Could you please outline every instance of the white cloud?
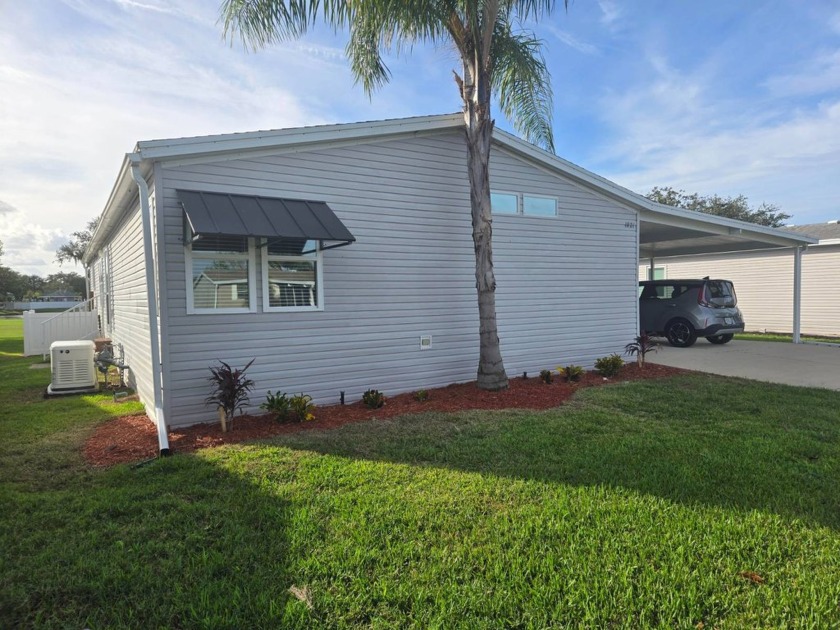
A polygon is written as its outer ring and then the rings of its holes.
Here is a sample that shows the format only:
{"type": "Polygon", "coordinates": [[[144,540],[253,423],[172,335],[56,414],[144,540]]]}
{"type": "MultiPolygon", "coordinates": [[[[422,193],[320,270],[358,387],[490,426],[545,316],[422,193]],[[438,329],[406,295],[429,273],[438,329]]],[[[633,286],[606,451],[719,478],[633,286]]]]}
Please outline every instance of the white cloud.
{"type": "Polygon", "coordinates": [[[2,264],[21,273],[45,275],[53,270],[54,264],[55,252],[58,246],[66,241],[66,236],[57,229],[48,229],[32,222],[32,218],[17,210],[0,213],[0,232],[2,239],[4,253],[2,264]]]}
{"type": "MultiPolygon", "coordinates": [[[[225,46],[212,9],[202,20],[184,20],[149,2],[114,0],[111,10],[101,3],[70,0],[65,5],[92,31],[83,36],[37,36],[46,43],[36,46],[29,43],[35,33],[0,25],[0,185],[5,205],[0,205],[6,265],[28,265],[24,272],[45,274],[55,271],[53,239],[79,229],[101,212],[124,153],[131,150],[137,140],[286,127],[326,122],[316,89],[300,89],[312,74],[322,78],[322,95],[349,81],[341,50],[315,44],[292,44],[256,54],[225,46]],[[301,96],[311,98],[316,104],[305,104],[301,96]],[[10,218],[11,205],[21,210],[10,218]],[[32,266],[41,259],[42,268],[32,266]]],[[[190,13],[189,4],[176,13],[190,13]]]]}
{"type": "Polygon", "coordinates": [[[134,0],[112,0],[118,5],[127,9],[138,9],[151,11],[170,14],[175,14],[176,12],[170,7],[138,2],[134,0]]]}
{"type": "Polygon", "coordinates": [[[598,4],[602,14],[601,21],[605,26],[610,27],[616,24],[621,17],[621,9],[617,2],[610,0],[598,0],[598,4]]]}
{"type": "Polygon", "coordinates": [[[803,63],[797,64],[793,71],[785,74],[772,77],[765,82],[765,87],[775,96],[796,96],[824,94],[840,90],[840,47],[836,50],[822,53],[815,58],[803,63]]]}
{"type": "Polygon", "coordinates": [[[598,102],[605,119],[617,131],[607,146],[600,147],[595,157],[607,174],[631,189],[644,192],[655,186],[671,186],[705,194],[746,195],[757,204],[764,201],[778,204],[800,223],[819,220],[821,214],[836,213],[837,199],[826,190],[825,183],[836,180],[837,165],[840,161],[840,96],[814,104],[803,102],[793,111],[754,96],[742,99],[722,98],[716,89],[716,76],[707,69],[692,75],[682,74],[672,69],[662,57],[650,57],[651,66],[656,70],[653,81],[633,85],[620,93],[608,93],[598,102]]]}
{"type": "MultiPolygon", "coordinates": [[[[598,101],[599,111],[613,132],[609,140],[593,151],[592,156],[599,171],[632,189],[643,193],[655,186],[672,186],[703,194],[746,195],[755,203],[766,202],[778,204],[801,224],[837,213],[837,197],[826,184],[836,180],[836,170],[840,160],[840,94],[828,89],[822,101],[800,100],[792,107],[789,99],[747,91],[742,97],[719,89],[721,70],[713,62],[701,63],[693,72],[679,71],[661,54],[651,54],[646,58],[650,73],[618,90],[604,91],[598,101]]],[[[769,78],[767,85],[789,85],[784,76],[769,78]]],[[[829,70],[821,57],[810,64],[810,68],[829,70]]],[[[816,69],[811,78],[817,79],[816,69]]]]}
{"type": "Polygon", "coordinates": [[[829,26],[834,33],[840,35],[840,11],[836,11],[829,19],[828,22],[829,26]]]}
{"type": "Polygon", "coordinates": [[[547,23],[544,27],[556,38],[564,44],[579,52],[590,55],[599,53],[599,49],[595,46],[587,42],[581,40],[573,36],[568,32],[553,25],[547,23]]]}

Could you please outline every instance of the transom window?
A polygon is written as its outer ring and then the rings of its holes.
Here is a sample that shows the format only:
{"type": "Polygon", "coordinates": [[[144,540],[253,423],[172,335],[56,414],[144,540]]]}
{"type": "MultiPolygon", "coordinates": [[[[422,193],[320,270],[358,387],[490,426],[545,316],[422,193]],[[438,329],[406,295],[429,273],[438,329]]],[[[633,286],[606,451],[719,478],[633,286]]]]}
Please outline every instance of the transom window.
{"type": "Polygon", "coordinates": [[[522,194],[497,191],[491,191],[491,210],[493,214],[513,214],[548,217],[557,216],[557,199],[554,197],[522,194]]]}
{"type": "Polygon", "coordinates": [[[294,311],[323,310],[322,264],[322,254],[316,241],[301,239],[271,239],[263,247],[263,308],[267,311],[294,311]]]}
{"type": "Polygon", "coordinates": [[[492,214],[518,214],[518,198],[517,194],[497,192],[491,192],[491,210],[492,214]]]}
{"type": "Polygon", "coordinates": [[[247,237],[207,236],[194,240],[187,248],[187,268],[189,289],[187,293],[187,312],[198,313],[250,312],[255,310],[253,244],[247,237]]]}
{"type": "Polygon", "coordinates": [[[539,216],[548,216],[553,217],[557,215],[557,200],[552,197],[547,197],[531,196],[525,195],[523,198],[523,214],[539,216]]]}

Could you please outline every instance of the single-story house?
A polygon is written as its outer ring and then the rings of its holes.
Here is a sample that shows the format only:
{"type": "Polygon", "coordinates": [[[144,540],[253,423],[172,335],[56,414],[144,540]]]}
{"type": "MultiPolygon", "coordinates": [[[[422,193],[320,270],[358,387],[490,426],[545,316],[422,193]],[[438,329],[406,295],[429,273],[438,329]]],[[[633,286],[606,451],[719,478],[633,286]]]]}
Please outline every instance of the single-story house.
{"type": "MultiPolygon", "coordinates": [[[[783,250],[761,250],[715,254],[703,254],[656,259],[654,270],[655,278],[682,278],[710,276],[732,280],[735,286],[739,307],[744,314],[747,331],[791,333],[792,329],[791,315],[794,301],[793,257],[783,250]]],[[[818,239],[817,243],[809,246],[802,254],[801,316],[801,333],[822,336],[840,336],[840,223],[835,220],[826,223],[786,226],[781,230],[805,235],[818,239]]],[[[650,264],[640,265],[640,277],[648,278],[650,264]]]]}
{"type": "MultiPolygon", "coordinates": [[[[388,394],[475,380],[478,358],[478,317],[463,114],[139,142],[132,153],[127,154],[84,259],[105,336],[122,346],[130,380],[157,426],[162,451],[168,447],[166,428],[214,420],[217,414],[203,403],[209,392],[208,368],[221,360],[238,367],[255,358],[248,375],[257,383],[251,399],[254,410],[268,390],[310,394],[318,404],[337,403],[342,391],[350,402],[372,387],[388,394]]],[[[506,369],[511,376],[569,363],[591,367],[596,359],[622,350],[638,331],[637,275],[642,246],[660,245],[667,253],[703,247],[710,251],[773,246],[798,251],[814,239],[660,205],[498,129],[492,134],[491,173],[498,326],[506,369]]]]}
{"type": "Polygon", "coordinates": [[[42,294],[34,301],[49,302],[78,302],[83,300],[83,296],[79,293],[70,291],[56,291],[42,294]]]}

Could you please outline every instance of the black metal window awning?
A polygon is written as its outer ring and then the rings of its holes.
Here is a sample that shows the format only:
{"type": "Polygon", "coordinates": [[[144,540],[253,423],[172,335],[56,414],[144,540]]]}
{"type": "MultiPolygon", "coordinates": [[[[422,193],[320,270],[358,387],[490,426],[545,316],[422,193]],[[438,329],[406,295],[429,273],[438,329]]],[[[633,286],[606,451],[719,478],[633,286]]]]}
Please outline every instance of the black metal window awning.
{"type": "Polygon", "coordinates": [[[178,196],[185,215],[185,238],[188,243],[206,236],[232,236],[265,238],[269,242],[281,240],[317,241],[321,250],[343,246],[354,242],[355,238],[325,202],[319,201],[265,197],[261,196],[177,190],[178,196]],[[323,245],[329,241],[333,245],[323,245]]]}

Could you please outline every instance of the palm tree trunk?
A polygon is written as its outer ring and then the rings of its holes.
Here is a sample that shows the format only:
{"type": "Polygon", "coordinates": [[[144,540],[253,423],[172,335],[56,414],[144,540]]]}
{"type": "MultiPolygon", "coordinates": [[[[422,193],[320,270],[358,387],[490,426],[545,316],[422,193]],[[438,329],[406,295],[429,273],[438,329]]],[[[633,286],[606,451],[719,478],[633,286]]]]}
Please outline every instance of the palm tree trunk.
{"type": "Polygon", "coordinates": [[[497,328],[495,297],[496,284],[492,256],[492,231],[489,174],[489,161],[493,122],[490,118],[489,107],[467,101],[465,111],[468,154],[468,167],[474,247],[476,259],[476,285],[478,297],[480,349],[477,384],[480,389],[495,391],[508,388],[508,379],[504,368],[497,328]]]}

